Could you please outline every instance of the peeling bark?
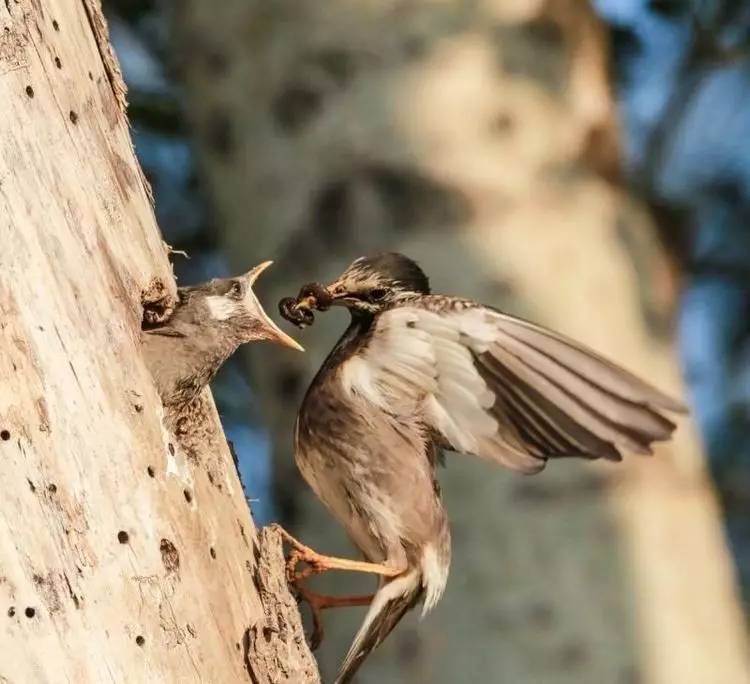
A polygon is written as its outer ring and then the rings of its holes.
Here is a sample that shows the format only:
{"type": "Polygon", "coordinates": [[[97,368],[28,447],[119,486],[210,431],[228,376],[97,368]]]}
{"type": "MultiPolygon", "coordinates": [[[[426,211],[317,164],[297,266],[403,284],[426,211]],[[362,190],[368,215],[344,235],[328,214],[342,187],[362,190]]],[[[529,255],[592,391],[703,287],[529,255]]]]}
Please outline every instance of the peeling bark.
{"type": "Polygon", "coordinates": [[[53,0],[44,3],[9,0],[0,6],[0,441],[0,613],[3,617],[0,680],[9,682],[66,681],[270,681],[266,668],[292,673],[296,683],[320,681],[304,640],[295,603],[285,587],[283,561],[278,547],[258,539],[209,391],[202,395],[190,424],[172,432],[140,352],[141,293],[159,281],[174,295],[174,281],[150,202],[150,191],[134,155],[125,112],[125,91],[97,1],[53,0]],[[274,624],[261,648],[243,649],[244,636],[274,624]]]}
{"type": "Polygon", "coordinates": [[[248,673],[253,684],[276,684],[314,681],[317,676],[317,666],[311,656],[302,658],[299,654],[309,654],[302,635],[302,628],[295,601],[289,593],[284,575],[277,571],[283,561],[281,533],[270,528],[264,528],[259,531],[256,561],[253,580],[261,602],[264,618],[247,629],[243,637],[244,658],[248,673]]]}

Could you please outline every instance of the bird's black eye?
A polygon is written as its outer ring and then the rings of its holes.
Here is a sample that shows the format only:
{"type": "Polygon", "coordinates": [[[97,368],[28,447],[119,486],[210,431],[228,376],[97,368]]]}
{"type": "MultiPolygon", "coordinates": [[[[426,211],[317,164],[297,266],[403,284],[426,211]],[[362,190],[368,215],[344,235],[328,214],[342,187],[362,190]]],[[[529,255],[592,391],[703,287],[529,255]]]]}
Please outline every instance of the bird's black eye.
{"type": "Polygon", "coordinates": [[[369,291],[368,297],[371,301],[376,302],[381,301],[385,298],[387,294],[387,290],[384,288],[376,288],[369,291]]]}
{"type": "Polygon", "coordinates": [[[242,282],[237,280],[231,282],[230,288],[228,293],[230,297],[237,299],[241,299],[244,295],[244,286],[242,282]]]}

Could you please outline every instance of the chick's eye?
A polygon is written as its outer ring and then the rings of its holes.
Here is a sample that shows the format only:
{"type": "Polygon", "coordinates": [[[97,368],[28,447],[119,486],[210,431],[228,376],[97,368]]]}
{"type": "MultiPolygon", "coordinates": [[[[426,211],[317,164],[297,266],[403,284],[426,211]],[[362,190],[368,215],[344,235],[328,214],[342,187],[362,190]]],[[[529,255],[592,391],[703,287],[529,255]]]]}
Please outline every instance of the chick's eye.
{"type": "Polygon", "coordinates": [[[233,281],[230,287],[229,295],[235,298],[240,298],[243,296],[244,292],[243,284],[239,281],[233,281]]]}
{"type": "Polygon", "coordinates": [[[387,290],[383,288],[377,288],[369,291],[369,299],[372,301],[380,301],[384,299],[387,293],[387,290]]]}

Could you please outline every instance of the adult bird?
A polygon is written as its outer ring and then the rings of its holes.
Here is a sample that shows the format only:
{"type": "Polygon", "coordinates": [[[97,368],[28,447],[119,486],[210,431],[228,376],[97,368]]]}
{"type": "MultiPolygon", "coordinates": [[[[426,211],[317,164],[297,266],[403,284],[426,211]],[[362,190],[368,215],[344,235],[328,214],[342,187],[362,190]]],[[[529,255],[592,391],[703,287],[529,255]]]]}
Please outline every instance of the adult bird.
{"type": "MultiPolygon", "coordinates": [[[[564,336],[465,298],[431,294],[428,279],[415,262],[397,253],[357,259],[328,287],[313,283],[303,287],[296,299],[288,298],[279,303],[283,316],[299,325],[313,323],[314,311],[342,305],[350,310],[351,322],[311,383],[296,420],[295,457],[301,473],[368,561],[361,563],[319,555],[293,539],[296,560],[308,560],[314,572],[335,568],[371,571],[381,576],[379,588],[344,660],[336,683],[348,683],[369,652],[381,643],[407,611],[423,600],[423,614],[433,608],[445,589],[451,555],[449,526],[436,479],[436,468],[442,449],[474,455],[523,473],[539,473],[550,458],[573,457],[619,461],[624,450],[650,454],[652,442],[668,439],[676,427],[662,412],[683,412],[683,406],[632,374],[564,336]]],[[[318,608],[337,604],[337,599],[316,598],[318,608]]]]}

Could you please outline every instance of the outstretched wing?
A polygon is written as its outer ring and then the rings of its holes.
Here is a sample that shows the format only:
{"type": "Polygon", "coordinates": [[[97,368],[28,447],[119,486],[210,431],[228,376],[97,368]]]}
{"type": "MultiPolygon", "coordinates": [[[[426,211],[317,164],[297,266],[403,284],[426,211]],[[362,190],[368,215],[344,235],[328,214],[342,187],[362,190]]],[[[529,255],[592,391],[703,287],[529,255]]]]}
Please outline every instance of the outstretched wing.
{"type": "Polygon", "coordinates": [[[426,425],[446,448],[482,457],[523,472],[538,472],[549,458],[572,456],[621,460],[623,450],[650,454],[652,442],[668,439],[676,426],[662,414],[666,411],[683,412],[685,407],[632,374],[572,340],[541,327],[466,300],[429,296],[379,315],[367,344],[343,365],[341,379],[345,388],[380,406],[384,410],[407,415],[419,410],[426,425]]]}

